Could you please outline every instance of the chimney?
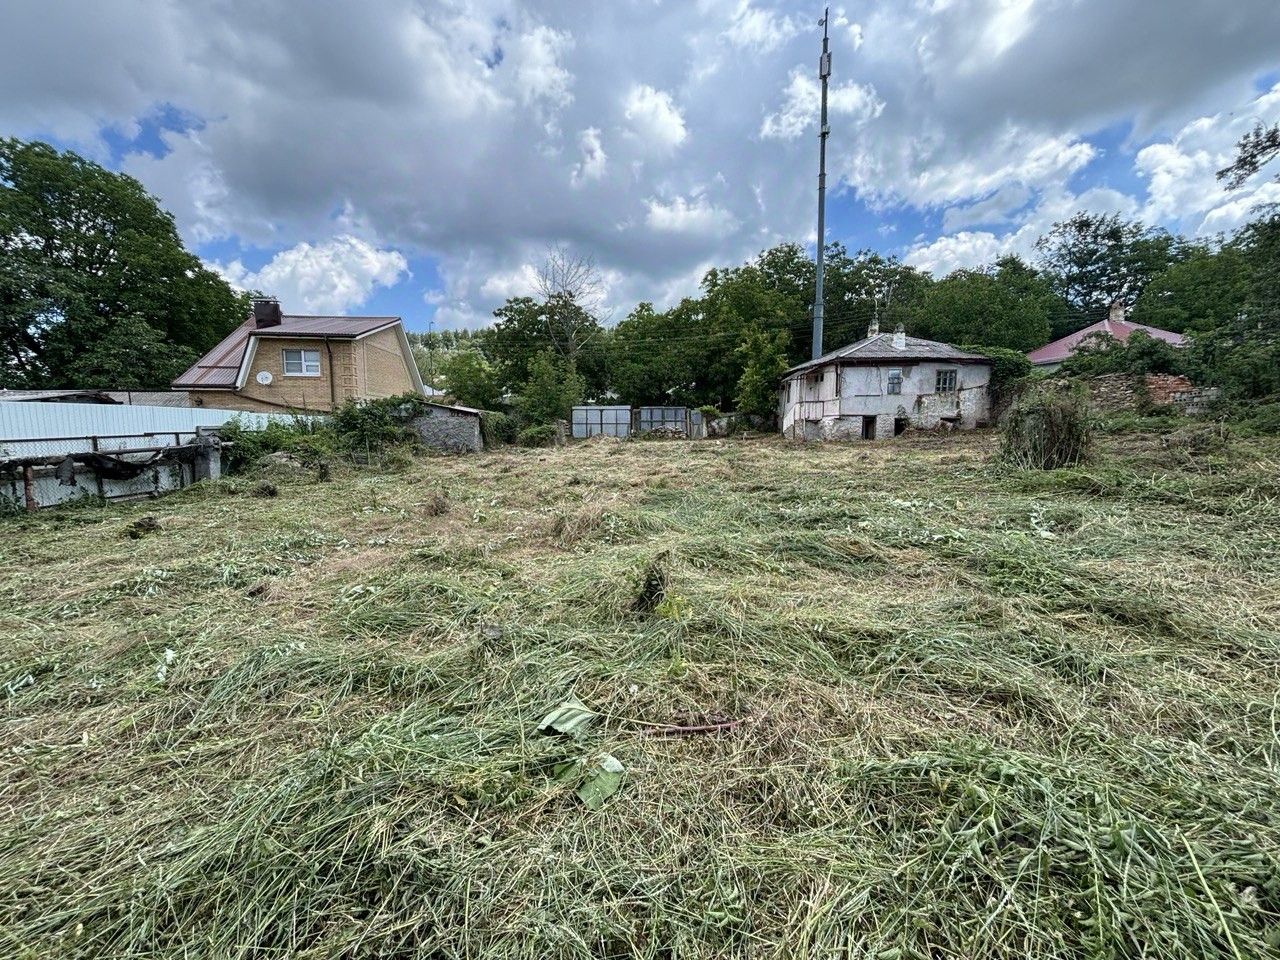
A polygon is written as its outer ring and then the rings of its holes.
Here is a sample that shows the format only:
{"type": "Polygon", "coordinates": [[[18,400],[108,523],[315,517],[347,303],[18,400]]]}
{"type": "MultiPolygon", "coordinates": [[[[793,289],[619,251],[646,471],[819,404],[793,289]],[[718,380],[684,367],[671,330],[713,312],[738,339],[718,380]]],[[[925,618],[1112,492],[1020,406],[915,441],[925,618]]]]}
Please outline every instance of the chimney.
{"type": "Polygon", "coordinates": [[[1126,307],[1122,301],[1116,300],[1110,306],[1108,319],[1110,323],[1123,322],[1126,318],[1126,307]]]}
{"type": "Polygon", "coordinates": [[[261,329],[280,325],[282,321],[282,312],[278,301],[273,298],[254,298],[253,303],[253,315],[256,328],[261,329]]]}
{"type": "Polygon", "coordinates": [[[893,336],[892,346],[896,350],[905,350],[906,346],[906,337],[904,325],[900,323],[896,326],[893,336]]]}
{"type": "Polygon", "coordinates": [[[879,320],[878,315],[872,317],[872,319],[867,331],[867,339],[873,338],[879,335],[879,320]]]}

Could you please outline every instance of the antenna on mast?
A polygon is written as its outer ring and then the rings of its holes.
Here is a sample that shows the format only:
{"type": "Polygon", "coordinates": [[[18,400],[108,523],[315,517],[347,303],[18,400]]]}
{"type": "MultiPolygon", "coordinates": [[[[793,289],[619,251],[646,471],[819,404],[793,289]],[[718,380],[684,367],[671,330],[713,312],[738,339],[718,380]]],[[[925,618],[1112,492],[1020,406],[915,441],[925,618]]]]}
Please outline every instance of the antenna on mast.
{"type": "Polygon", "coordinates": [[[819,63],[819,77],[821,82],[820,147],[818,185],[818,205],[815,296],[813,311],[813,329],[812,358],[817,359],[823,354],[823,329],[824,313],[823,298],[825,230],[825,194],[826,176],[825,163],[827,139],[829,135],[828,112],[828,80],[831,73],[831,56],[828,45],[829,7],[824,9],[824,15],[819,24],[823,27],[822,50],[819,63]]]}

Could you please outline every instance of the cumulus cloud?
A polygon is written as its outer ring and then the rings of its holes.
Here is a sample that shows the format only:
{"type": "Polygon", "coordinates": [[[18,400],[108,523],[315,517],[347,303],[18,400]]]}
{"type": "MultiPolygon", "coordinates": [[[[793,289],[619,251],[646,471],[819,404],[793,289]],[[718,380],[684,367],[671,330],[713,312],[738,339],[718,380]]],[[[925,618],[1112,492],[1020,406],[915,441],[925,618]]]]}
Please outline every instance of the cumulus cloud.
{"type": "MultiPolygon", "coordinates": [[[[760,127],[760,137],[778,139],[796,139],[812,126],[815,130],[820,119],[820,83],[816,76],[816,70],[793,69],[783,95],[783,104],[778,110],[765,116],[760,127]]],[[[873,88],[855,83],[846,83],[841,85],[829,85],[828,98],[828,115],[838,115],[851,118],[856,125],[879,115],[886,104],[877,98],[873,88]]]]}
{"type": "Polygon", "coordinates": [[[554,105],[563,107],[572,101],[571,87],[574,77],[561,63],[561,58],[573,45],[572,36],[566,31],[558,31],[542,25],[521,36],[513,46],[512,59],[515,71],[518,94],[522,102],[527,104],[542,99],[554,105]]]}
{"type": "Polygon", "coordinates": [[[684,117],[669,93],[645,84],[633,86],[626,97],[624,115],[632,131],[641,141],[658,149],[672,149],[683,143],[687,136],[687,132],[684,117]]]}
{"type": "MultiPolygon", "coordinates": [[[[323,250],[336,235],[379,240],[371,249],[425,262],[428,291],[414,288],[404,269],[394,274],[415,303],[428,292],[439,323],[483,323],[508,279],[554,242],[591,254],[615,276],[615,304],[689,294],[707,264],[735,262],[774,242],[811,236],[817,95],[817,23],[780,0],[568,5],[535,0],[383,0],[313,9],[251,0],[156,5],[148,0],[9,0],[0,41],[0,134],[57,138],[133,172],[173,212],[185,238],[212,259],[235,262],[236,250],[323,250]],[[168,107],[198,121],[157,138],[147,133],[149,118],[168,107]],[[143,137],[122,152],[99,135],[107,128],[143,137]],[[360,212],[358,225],[334,218],[348,205],[360,212]]],[[[833,11],[829,199],[835,238],[863,245],[888,226],[883,248],[938,265],[986,256],[995,247],[1025,249],[1037,226],[1088,204],[1090,183],[1136,171],[1141,178],[1128,206],[1154,220],[1197,231],[1227,229],[1268,193],[1216,195],[1211,170],[1238,134],[1238,119],[1258,114],[1256,78],[1280,66],[1280,5],[1271,0],[1233,0],[1229,11],[1201,0],[1167,0],[1156,18],[1140,0],[874,0],[833,11]],[[1097,130],[1131,130],[1101,163],[1097,130]]]]}
{"type": "Polygon", "coordinates": [[[649,227],[658,232],[677,233],[700,235],[714,235],[737,225],[731,213],[712,205],[703,195],[688,200],[680,195],[668,202],[650,198],[647,202],[646,221],[649,227]]]}
{"type": "Polygon", "coordinates": [[[757,6],[748,0],[740,0],[724,33],[725,37],[734,45],[764,52],[772,51],[787,42],[801,32],[802,26],[799,21],[774,10],[757,6]]]}
{"type": "Polygon", "coordinates": [[[395,250],[380,249],[364,240],[345,234],[315,245],[304,242],[278,253],[258,271],[248,271],[239,260],[215,267],[230,283],[241,289],[252,289],[277,297],[286,311],[325,314],[339,314],[365,302],[376,287],[388,287],[397,283],[409,270],[406,258],[395,250]]]}
{"type": "Polygon", "coordinates": [[[571,175],[571,182],[576,185],[593,180],[599,180],[604,176],[608,159],[601,138],[601,131],[593,126],[580,132],[578,142],[581,159],[575,166],[571,175]]]}

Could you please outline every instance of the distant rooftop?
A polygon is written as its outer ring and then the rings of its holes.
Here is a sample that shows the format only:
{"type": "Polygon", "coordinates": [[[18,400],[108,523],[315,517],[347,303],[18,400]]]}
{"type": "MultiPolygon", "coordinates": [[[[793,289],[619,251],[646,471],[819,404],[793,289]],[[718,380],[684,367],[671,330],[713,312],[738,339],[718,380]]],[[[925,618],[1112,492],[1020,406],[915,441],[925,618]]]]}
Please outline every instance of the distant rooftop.
{"type": "Polygon", "coordinates": [[[1028,353],[1027,357],[1033,365],[1044,365],[1060,363],[1076,352],[1084,340],[1095,334],[1107,335],[1122,343],[1127,341],[1134,332],[1141,331],[1152,337],[1179,347],[1186,343],[1186,338],[1179,334],[1146,325],[1133,323],[1116,317],[1110,317],[1028,353]]]}

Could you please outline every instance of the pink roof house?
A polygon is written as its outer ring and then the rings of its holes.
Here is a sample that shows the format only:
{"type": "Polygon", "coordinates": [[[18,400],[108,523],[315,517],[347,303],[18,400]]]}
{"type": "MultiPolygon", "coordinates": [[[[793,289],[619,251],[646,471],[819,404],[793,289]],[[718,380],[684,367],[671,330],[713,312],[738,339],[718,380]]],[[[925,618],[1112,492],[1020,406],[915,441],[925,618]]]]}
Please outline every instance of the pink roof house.
{"type": "Polygon", "coordinates": [[[1055,368],[1078,350],[1085,340],[1094,334],[1107,335],[1123,343],[1136,331],[1141,331],[1154,338],[1162,340],[1176,347],[1185,346],[1186,338],[1179,334],[1146,325],[1133,323],[1125,319],[1125,310],[1122,304],[1112,304],[1109,317],[1030,352],[1026,355],[1033,365],[1044,368],[1055,368]]]}

